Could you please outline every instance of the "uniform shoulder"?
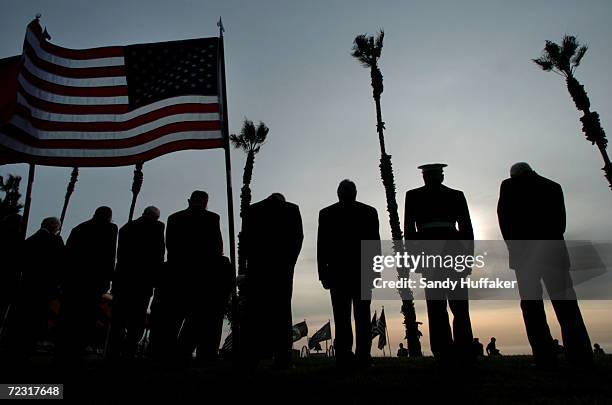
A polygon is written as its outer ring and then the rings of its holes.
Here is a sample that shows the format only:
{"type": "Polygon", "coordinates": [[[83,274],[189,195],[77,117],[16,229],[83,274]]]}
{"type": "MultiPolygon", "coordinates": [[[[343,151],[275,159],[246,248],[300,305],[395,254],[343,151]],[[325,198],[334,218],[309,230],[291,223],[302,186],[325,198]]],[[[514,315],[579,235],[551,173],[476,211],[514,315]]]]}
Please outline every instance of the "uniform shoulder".
{"type": "Polygon", "coordinates": [[[415,195],[421,193],[425,190],[425,186],[421,186],[421,187],[410,189],[406,192],[406,195],[415,195]]]}

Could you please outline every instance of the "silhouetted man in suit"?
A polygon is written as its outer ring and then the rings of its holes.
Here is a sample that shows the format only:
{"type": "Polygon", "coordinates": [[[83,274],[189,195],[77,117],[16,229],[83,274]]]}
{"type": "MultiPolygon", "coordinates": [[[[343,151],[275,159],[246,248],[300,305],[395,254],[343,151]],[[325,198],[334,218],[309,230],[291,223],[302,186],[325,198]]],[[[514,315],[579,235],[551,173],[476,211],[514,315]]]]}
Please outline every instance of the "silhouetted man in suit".
{"type": "Polygon", "coordinates": [[[480,357],[484,356],[484,349],[483,345],[479,340],[479,338],[475,338],[474,337],[472,346],[473,348],[474,354],[476,357],[480,357]]]}
{"type": "Polygon", "coordinates": [[[18,283],[22,260],[21,251],[23,243],[22,218],[20,214],[12,214],[0,219],[0,245],[3,251],[12,253],[5,255],[0,271],[0,340],[4,333],[11,310],[14,301],[18,283]]]}
{"type": "Polygon", "coordinates": [[[203,191],[194,191],[191,195],[188,208],[173,214],[168,218],[166,237],[168,267],[162,277],[160,288],[156,290],[155,306],[152,310],[152,321],[151,338],[154,349],[164,356],[178,356],[186,361],[190,360],[195,349],[199,358],[208,360],[216,357],[220,341],[224,302],[220,302],[220,298],[216,292],[218,287],[213,281],[222,260],[223,245],[219,215],[207,210],[209,195],[203,191]]]}
{"type": "Polygon", "coordinates": [[[165,253],[164,224],[159,220],[160,214],[159,209],[153,206],[149,206],[144,211],[141,217],[124,225],[119,232],[117,256],[117,264],[113,284],[113,302],[110,344],[109,348],[110,356],[122,355],[129,358],[135,355],[138,343],[143,336],[147,311],[154,288],[157,284],[164,260],[165,253]]]}
{"type": "Polygon", "coordinates": [[[50,307],[51,301],[57,299],[59,295],[59,287],[63,278],[65,262],[65,248],[63,240],[59,235],[60,221],[55,216],[43,219],[40,229],[26,240],[23,245],[24,259],[21,279],[18,287],[15,308],[11,323],[14,329],[9,328],[8,333],[9,346],[13,356],[25,359],[32,351],[36,342],[41,339],[47,337],[50,307]]]}
{"type": "MultiPolygon", "coordinates": [[[[443,169],[447,164],[427,164],[418,167],[422,170],[425,186],[406,192],[405,205],[404,235],[406,240],[424,241],[429,240],[445,241],[444,246],[440,251],[429,251],[434,245],[423,243],[425,253],[446,255],[447,254],[473,254],[473,231],[469,212],[465,196],[461,191],[452,189],[442,184],[444,179],[443,169]]],[[[425,288],[429,324],[431,350],[437,359],[447,361],[452,358],[469,361],[473,359],[472,343],[473,337],[469,311],[468,290],[459,286],[455,289],[425,288]],[[447,309],[447,304],[453,314],[453,326],[451,331],[447,309]]],[[[460,279],[468,274],[470,270],[466,270],[460,273],[452,269],[436,269],[423,269],[422,276],[430,280],[460,279]]]]}
{"type": "Polygon", "coordinates": [[[87,344],[91,343],[94,334],[97,314],[102,295],[108,291],[115,267],[116,249],[118,229],[112,221],[112,211],[110,207],[103,206],[96,209],[93,218],[76,226],[71,232],[66,243],[68,258],[66,279],[63,285],[62,314],[60,318],[61,338],[58,349],[60,355],[76,356],[80,355],[87,344]]]}
{"type": "MultiPolygon", "coordinates": [[[[335,354],[339,365],[350,365],[353,355],[353,336],[351,322],[351,306],[354,314],[356,337],[356,346],[355,357],[360,364],[368,366],[371,362],[371,341],[372,329],[370,321],[370,310],[371,284],[368,280],[362,280],[361,263],[361,241],[380,241],[378,216],[376,209],[360,202],[356,201],[357,190],[355,184],[349,180],[343,180],[339,185],[337,191],[339,202],[320,210],[317,246],[317,258],[319,278],[324,288],[330,290],[335,326],[335,354]],[[368,296],[363,298],[362,291],[368,296]],[[362,289],[362,283],[367,284],[362,289]]],[[[380,245],[378,245],[375,253],[380,255],[380,245]]]]}
{"type": "Polygon", "coordinates": [[[556,359],[552,337],[546,319],[543,300],[542,280],[546,287],[561,328],[563,342],[569,361],[580,364],[589,364],[592,360],[590,341],[577,301],[569,271],[570,265],[569,255],[564,240],[566,218],[563,193],[560,185],[537,174],[526,162],[514,164],[510,170],[511,178],[502,181],[497,211],[501,232],[508,245],[510,257],[510,268],[515,269],[521,300],[521,307],[528,337],[536,363],[544,368],[554,366],[556,359]]]}
{"type": "Polygon", "coordinates": [[[245,303],[245,317],[243,338],[242,342],[249,343],[251,347],[242,346],[244,360],[251,366],[255,366],[263,353],[272,355],[276,367],[285,368],[291,365],[293,331],[292,326],[291,300],[292,296],[294,268],[302,246],[303,238],[302,220],[298,206],[285,200],[283,194],[275,193],[267,198],[250,206],[243,219],[242,240],[246,263],[246,275],[242,290],[246,294],[245,303]]]}

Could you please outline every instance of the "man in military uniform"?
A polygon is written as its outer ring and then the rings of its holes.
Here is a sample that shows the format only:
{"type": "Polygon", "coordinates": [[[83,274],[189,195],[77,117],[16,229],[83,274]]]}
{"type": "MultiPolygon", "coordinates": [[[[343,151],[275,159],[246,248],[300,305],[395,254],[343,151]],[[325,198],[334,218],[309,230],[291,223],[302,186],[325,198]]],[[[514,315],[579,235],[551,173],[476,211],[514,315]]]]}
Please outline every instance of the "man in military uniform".
{"type": "MultiPolygon", "coordinates": [[[[425,186],[406,192],[404,229],[405,239],[418,241],[431,240],[445,241],[442,248],[436,247],[433,253],[431,244],[421,242],[420,245],[425,247],[425,254],[472,254],[473,244],[460,241],[473,241],[473,231],[466,199],[461,191],[452,189],[442,184],[444,179],[443,170],[447,165],[436,163],[419,166],[422,171],[425,186]]],[[[431,350],[437,359],[444,361],[454,358],[462,360],[470,360],[472,356],[471,346],[473,338],[468,301],[468,290],[458,287],[454,289],[436,288],[425,288],[429,324],[431,350]],[[453,327],[451,331],[447,309],[447,302],[453,314],[453,327]]],[[[423,269],[423,276],[430,280],[459,279],[467,274],[469,269],[460,273],[452,269],[423,269]]]]}

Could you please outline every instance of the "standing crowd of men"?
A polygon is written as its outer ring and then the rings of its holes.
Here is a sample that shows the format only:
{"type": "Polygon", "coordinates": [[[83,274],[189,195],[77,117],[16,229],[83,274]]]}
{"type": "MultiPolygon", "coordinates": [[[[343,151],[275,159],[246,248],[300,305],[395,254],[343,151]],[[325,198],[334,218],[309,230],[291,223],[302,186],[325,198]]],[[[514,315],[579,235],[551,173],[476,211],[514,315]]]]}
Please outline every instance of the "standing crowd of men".
{"type": "MultiPolygon", "coordinates": [[[[19,217],[6,217],[2,224],[2,247],[13,252],[3,273],[2,307],[4,319],[2,342],[3,355],[13,359],[26,359],[31,353],[36,341],[48,331],[49,309],[59,302],[55,340],[59,359],[77,359],[95,336],[96,318],[101,296],[110,291],[113,298],[112,318],[106,351],[109,358],[133,358],[146,327],[150,328],[150,355],[161,359],[191,361],[194,351],[198,362],[212,362],[218,355],[223,319],[235,280],[231,263],[224,255],[219,215],[207,210],[208,193],[196,190],[190,195],[188,208],[171,215],[166,226],[160,221],[160,210],[147,206],[141,217],[117,229],[109,207],[98,207],[91,219],[73,228],[65,245],[59,233],[62,224],[55,218],[43,219],[40,230],[22,242],[19,217]]],[[[592,362],[590,340],[579,309],[569,272],[570,263],[563,239],[565,228],[565,207],[560,185],[537,174],[524,162],[511,167],[511,177],[502,183],[498,207],[499,225],[510,252],[510,267],[516,271],[523,316],[536,363],[543,367],[553,367],[557,357],[542,302],[542,281],[547,289],[560,325],[568,361],[582,365],[592,362]],[[512,240],[557,240],[555,261],[523,261],[524,247],[517,248],[512,240]]],[[[247,367],[254,367],[262,357],[272,357],[277,368],[290,368],[292,352],[292,322],[291,305],[294,269],[304,240],[299,206],[286,201],[282,194],[276,193],[253,205],[244,213],[240,244],[248,272],[238,279],[244,310],[240,311],[241,339],[249,344],[240,346],[240,359],[247,367]],[[264,323],[269,326],[264,335],[260,329],[264,323]]],[[[338,202],[320,211],[317,244],[318,275],[324,289],[330,291],[335,326],[335,351],[338,365],[371,365],[370,298],[364,295],[361,267],[361,241],[380,239],[377,209],[357,201],[356,183],[344,179],[337,188],[338,202]],[[354,354],[351,308],[354,316],[356,348],[354,354]]],[[[425,186],[406,192],[404,230],[406,240],[473,241],[474,236],[467,202],[463,192],[444,186],[443,164],[421,165],[425,186]]],[[[469,362],[475,358],[467,288],[449,289],[425,289],[431,349],[435,357],[443,362],[469,362]],[[447,308],[453,313],[452,327],[447,308]]],[[[450,274],[439,271],[426,275],[431,278],[462,277],[470,273],[450,274]]]]}

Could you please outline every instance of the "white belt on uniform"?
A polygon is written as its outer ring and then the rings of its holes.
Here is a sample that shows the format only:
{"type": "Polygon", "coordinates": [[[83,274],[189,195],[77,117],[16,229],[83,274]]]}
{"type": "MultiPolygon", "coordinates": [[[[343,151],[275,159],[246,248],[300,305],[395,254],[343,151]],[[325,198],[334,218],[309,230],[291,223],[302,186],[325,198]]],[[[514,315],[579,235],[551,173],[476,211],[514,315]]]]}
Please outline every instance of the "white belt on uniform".
{"type": "Polygon", "coordinates": [[[439,221],[431,221],[433,222],[429,222],[418,225],[418,229],[421,230],[429,229],[434,228],[449,228],[456,229],[455,227],[455,223],[453,222],[439,221]]]}

